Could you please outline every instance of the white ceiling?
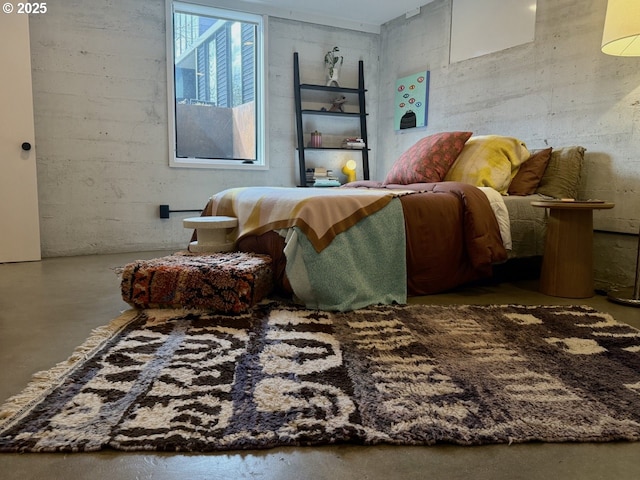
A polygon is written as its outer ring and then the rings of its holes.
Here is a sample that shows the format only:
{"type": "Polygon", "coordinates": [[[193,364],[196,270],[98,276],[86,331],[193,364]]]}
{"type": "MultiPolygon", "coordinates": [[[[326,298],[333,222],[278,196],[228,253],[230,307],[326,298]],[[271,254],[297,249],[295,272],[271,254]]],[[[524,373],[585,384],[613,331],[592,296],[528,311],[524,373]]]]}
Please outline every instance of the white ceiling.
{"type": "Polygon", "coordinates": [[[430,2],[432,0],[247,0],[253,3],[263,4],[286,10],[297,11],[310,14],[317,14],[328,17],[348,19],[378,26],[430,2]]]}
{"type": "Polygon", "coordinates": [[[240,8],[257,13],[333,26],[370,32],[379,33],[381,25],[400,16],[407,14],[410,16],[419,12],[420,7],[432,2],[434,0],[217,0],[216,5],[221,7],[240,8]]]}

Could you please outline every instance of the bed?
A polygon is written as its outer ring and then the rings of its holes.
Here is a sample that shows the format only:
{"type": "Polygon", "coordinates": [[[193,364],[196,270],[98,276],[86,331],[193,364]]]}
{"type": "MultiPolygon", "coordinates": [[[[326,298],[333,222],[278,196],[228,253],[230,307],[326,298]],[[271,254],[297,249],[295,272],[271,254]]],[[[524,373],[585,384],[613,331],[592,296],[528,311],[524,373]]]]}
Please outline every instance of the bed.
{"type": "Polygon", "coordinates": [[[530,207],[533,199],[576,197],[584,150],[581,146],[529,151],[519,139],[499,136],[472,137],[468,132],[449,132],[425,137],[398,159],[383,182],[359,181],[335,189],[266,187],[248,187],[229,189],[211,196],[202,214],[238,216],[240,226],[234,233],[238,250],[267,254],[273,258],[275,283],[280,293],[291,295],[307,307],[328,310],[349,310],[377,303],[405,303],[408,296],[433,294],[491,276],[493,266],[509,259],[542,255],[546,220],[545,209],[530,207]],[[497,151],[502,163],[491,157],[497,151]],[[461,164],[466,157],[474,161],[461,164]],[[487,163],[491,168],[487,178],[487,163]]]}

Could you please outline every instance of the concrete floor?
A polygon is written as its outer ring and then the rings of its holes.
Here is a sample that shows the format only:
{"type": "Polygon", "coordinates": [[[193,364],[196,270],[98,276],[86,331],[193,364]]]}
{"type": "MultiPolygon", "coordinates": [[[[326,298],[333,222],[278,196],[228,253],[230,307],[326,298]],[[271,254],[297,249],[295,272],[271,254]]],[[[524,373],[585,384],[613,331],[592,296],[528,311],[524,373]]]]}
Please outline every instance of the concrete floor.
{"type": "MultiPolygon", "coordinates": [[[[360,446],[336,446],[312,448],[283,448],[261,451],[232,452],[201,455],[107,452],[74,454],[0,454],[0,479],[110,479],[269,479],[423,479],[545,479],[640,479],[640,442],[601,444],[537,444],[473,447],[439,446],[432,447],[360,446]]],[[[0,265],[0,366],[0,403],[23,389],[33,373],[47,369],[67,358],[74,348],[86,339],[94,327],[104,325],[129,307],[120,299],[119,280],[113,270],[133,260],[161,256],[167,252],[140,253],[45,259],[40,262],[0,265]]],[[[553,298],[537,293],[535,280],[522,280],[465,288],[453,293],[411,299],[412,303],[460,303],[585,304],[613,314],[615,318],[640,328],[640,309],[612,304],[602,296],[579,300],[553,298]]]]}

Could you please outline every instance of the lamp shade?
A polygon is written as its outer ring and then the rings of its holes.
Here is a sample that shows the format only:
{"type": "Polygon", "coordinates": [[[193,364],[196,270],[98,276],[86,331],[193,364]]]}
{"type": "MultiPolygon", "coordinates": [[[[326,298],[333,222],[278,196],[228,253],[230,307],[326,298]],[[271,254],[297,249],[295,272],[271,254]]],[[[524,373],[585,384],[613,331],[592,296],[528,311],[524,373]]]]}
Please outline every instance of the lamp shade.
{"type": "Polygon", "coordinates": [[[640,56],[640,0],[608,0],[601,48],[603,53],[616,56],[640,56]]]}

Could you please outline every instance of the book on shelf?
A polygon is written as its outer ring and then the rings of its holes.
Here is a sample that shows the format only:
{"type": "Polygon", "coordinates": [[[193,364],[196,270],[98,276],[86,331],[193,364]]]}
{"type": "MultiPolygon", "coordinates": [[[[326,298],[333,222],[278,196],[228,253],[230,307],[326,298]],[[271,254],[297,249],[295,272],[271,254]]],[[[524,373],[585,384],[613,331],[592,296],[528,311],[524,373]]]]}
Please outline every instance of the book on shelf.
{"type": "Polygon", "coordinates": [[[362,149],[365,148],[365,143],[363,139],[362,138],[354,137],[347,137],[342,143],[342,147],[345,148],[358,148],[362,149]]]}
{"type": "Polygon", "coordinates": [[[307,168],[305,174],[306,172],[306,183],[315,186],[339,186],[340,184],[338,177],[334,175],[332,170],[321,167],[317,167],[315,168],[307,168]]]}
{"type": "Polygon", "coordinates": [[[338,179],[318,179],[313,182],[313,186],[316,187],[337,187],[341,185],[338,179]]]}

